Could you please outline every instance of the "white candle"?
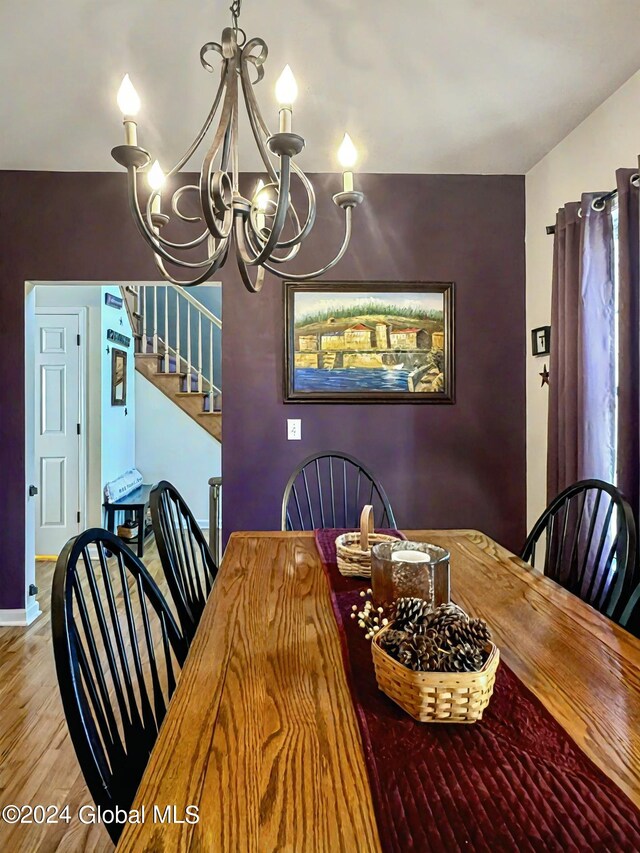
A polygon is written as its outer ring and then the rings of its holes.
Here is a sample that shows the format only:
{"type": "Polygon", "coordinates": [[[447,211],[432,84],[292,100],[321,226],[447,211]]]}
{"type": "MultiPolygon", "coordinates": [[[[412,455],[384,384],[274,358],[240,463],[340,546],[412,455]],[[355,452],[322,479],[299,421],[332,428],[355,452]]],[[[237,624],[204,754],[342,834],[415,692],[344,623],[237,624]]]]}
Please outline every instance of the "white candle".
{"type": "Polygon", "coordinates": [[[279,112],[279,133],[290,133],[292,125],[292,110],[288,108],[282,108],[279,112]]]}
{"type": "Polygon", "coordinates": [[[355,164],[357,159],[357,151],[349,135],[345,133],[343,140],[338,150],[338,160],[345,170],[343,173],[343,192],[352,192],[354,188],[353,177],[354,179],[352,168],[355,164]]]}
{"type": "Polygon", "coordinates": [[[431,562],[428,554],[422,551],[410,550],[397,550],[392,552],[391,557],[392,561],[412,562],[416,563],[423,562],[431,562]]]}
{"type": "Polygon", "coordinates": [[[276,84],[276,97],[280,105],[279,120],[279,129],[280,133],[291,133],[292,111],[292,107],[297,96],[298,88],[294,77],[288,64],[286,65],[276,84]]]}

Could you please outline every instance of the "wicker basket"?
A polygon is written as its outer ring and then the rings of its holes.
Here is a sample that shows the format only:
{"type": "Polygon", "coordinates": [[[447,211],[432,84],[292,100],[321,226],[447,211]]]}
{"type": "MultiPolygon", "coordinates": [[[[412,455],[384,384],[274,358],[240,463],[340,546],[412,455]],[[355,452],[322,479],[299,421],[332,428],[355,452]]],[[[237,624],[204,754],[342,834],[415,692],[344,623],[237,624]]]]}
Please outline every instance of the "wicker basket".
{"type": "Polygon", "coordinates": [[[462,723],[473,723],[481,719],[492,695],[499,658],[499,651],[493,643],[488,645],[489,656],[482,670],[475,672],[452,673],[446,672],[418,672],[408,669],[388,654],[380,645],[380,639],[390,627],[385,627],[372,639],[372,652],[377,682],[380,689],[412,717],[421,722],[462,723]]]}
{"type": "Polygon", "coordinates": [[[338,569],[343,576],[352,577],[371,577],[371,547],[376,544],[387,541],[397,541],[397,537],[373,532],[373,509],[372,505],[366,505],[362,510],[360,522],[360,531],[341,535],[336,538],[336,552],[338,569]]]}

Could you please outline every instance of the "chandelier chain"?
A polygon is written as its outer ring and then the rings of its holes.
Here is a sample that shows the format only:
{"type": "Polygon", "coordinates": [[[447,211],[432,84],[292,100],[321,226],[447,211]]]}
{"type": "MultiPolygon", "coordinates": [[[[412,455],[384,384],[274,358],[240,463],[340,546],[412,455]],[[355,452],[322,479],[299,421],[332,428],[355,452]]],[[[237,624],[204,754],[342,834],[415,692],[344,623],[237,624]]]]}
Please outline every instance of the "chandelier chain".
{"type": "Polygon", "coordinates": [[[241,9],[241,4],[242,0],[233,0],[233,1],[230,7],[230,11],[232,16],[232,20],[234,29],[238,30],[238,20],[240,15],[241,9]]]}

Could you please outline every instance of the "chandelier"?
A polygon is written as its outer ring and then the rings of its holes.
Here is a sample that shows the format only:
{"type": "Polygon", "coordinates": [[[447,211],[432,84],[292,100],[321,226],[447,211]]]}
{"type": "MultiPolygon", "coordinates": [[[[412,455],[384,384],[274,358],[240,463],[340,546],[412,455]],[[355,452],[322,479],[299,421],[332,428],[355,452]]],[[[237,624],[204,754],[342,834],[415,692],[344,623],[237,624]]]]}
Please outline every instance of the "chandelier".
{"type": "MultiPolygon", "coordinates": [[[[268,49],[262,38],[248,39],[238,24],[241,0],[234,0],[230,8],[233,26],[223,29],[221,43],[209,42],[200,49],[200,62],[209,73],[216,72],[208,57],[217,53],[221,58],[221,79],[210,110],[192,144],[165,176],[157,160],[146,173],[150,191],[143,189],[141,206],[139,173],[152,161],[148,152],[138,145],[136,116],[140,108],[140,100],[127,74],[118,92],[118,104],[123,116],[126,143],[111,150],[115,160],[127,169],[129,206],[139,231],[152,250],[156,264],[164,279],[182,286],[194,286],[211,278],[225,263],[233,246],[243,283],[253,293],[261,289],[266,271],[280,276],[279,267],[296,257],[303,241],[311,233],[316,217],[316,200],[312,184],[293,159],[306,145],[302,136],[292,132],[292,108],[298,92],[295,78],[287,64],[274,89],[279,106],[279,131],[271,135],[260,111],[253,87],[263,79],[268,49]],[[256,146],[267,174],[258,183],[250,200],[239,192],[238,129],[240,88],[256,146]],[[167,200],[161,193],[166,180],[181,173],[207,139],[211,140],[201,165],[197,184],[184,183],[172,192],[167,213],[167,200]],[[303,222],[291,199],[292,176],[298,179],[307,196],[303,222]],[[181,229],[192,229],[193,236],[181,242],[164,237],[163,230],[172,221],[181,223],[181,229]],[[188,270],[188,280],[175,279],[167,269],[166,263],[188,270]],[[196,203],[184,208],[190,194],[196,203]],[[209,133],[217,120],[215,132],[209,133]]],[[[363,201],[363,193],[354,190],[352,169],[358,154],[347,133],[337,153],[343,169],[343,190],[332,197],[335,204],[344,211],[344,239],[335,257],[322,268],[308,273],[285,273],[288,279],[303,281],[319,277],[332,268],[344,256],[351,238],[353,209],[363,201]]]]}

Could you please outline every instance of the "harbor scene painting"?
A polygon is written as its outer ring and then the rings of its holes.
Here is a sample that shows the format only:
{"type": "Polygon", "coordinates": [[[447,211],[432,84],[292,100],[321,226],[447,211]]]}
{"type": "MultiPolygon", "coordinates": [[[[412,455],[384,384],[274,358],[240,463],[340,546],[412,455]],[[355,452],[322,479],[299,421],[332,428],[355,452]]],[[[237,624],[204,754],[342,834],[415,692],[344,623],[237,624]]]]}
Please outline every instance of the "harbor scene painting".
{"type": "Polygon", "coordinates": [[[453,402],[453,285],[449,283],[329,283],[322,285],[300,285],[285,281],[286,365],[285,400],[347,402],[356,401],[453,402]]]}

